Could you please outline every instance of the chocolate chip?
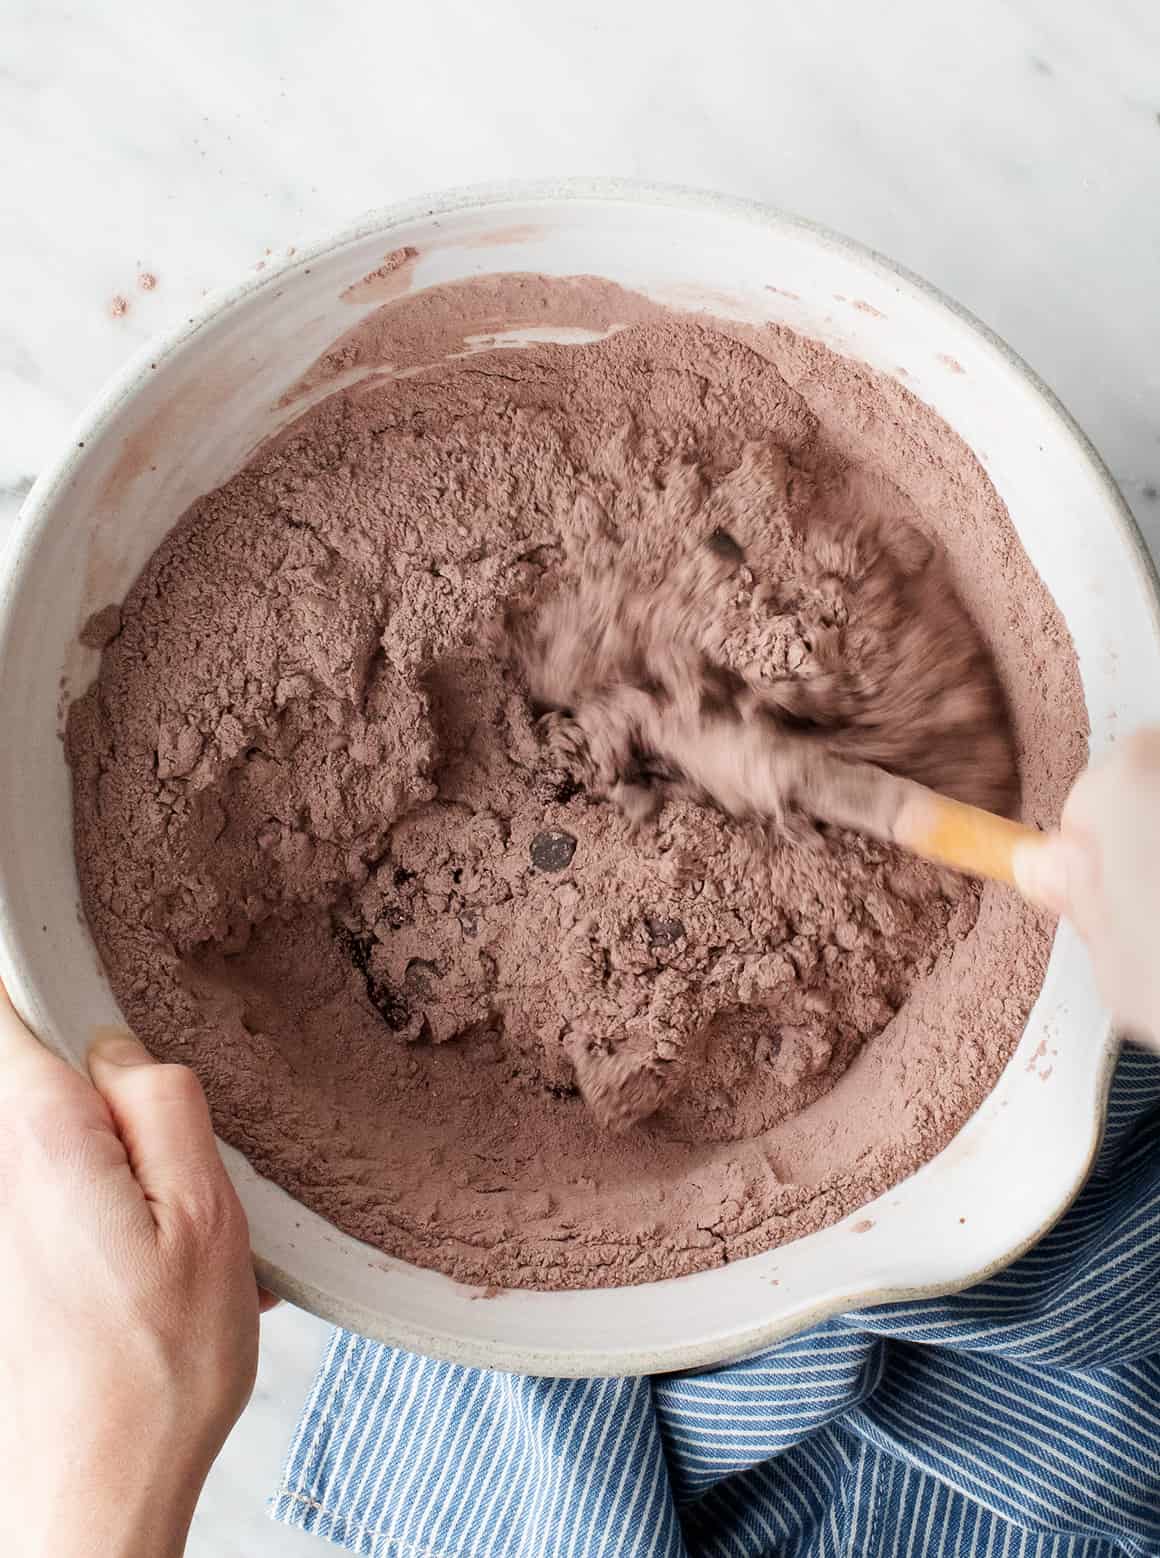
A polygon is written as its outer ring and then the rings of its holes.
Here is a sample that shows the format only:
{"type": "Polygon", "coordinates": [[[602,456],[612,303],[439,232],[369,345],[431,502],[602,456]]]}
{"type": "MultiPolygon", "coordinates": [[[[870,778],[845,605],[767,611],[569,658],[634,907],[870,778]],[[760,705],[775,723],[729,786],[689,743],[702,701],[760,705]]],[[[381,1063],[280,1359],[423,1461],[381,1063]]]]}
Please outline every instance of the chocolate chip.
{"type": "Polygon", "coordinates": [[[731,534],[718,526],[706,539],[706,546],[715,554],[725,560],[738,565],[744,562],[744,550],[731,534]]]}
{"type": "Polygon", "coordinates": [[[659,917],[648,917],[645,922],[650,942],[655,946],[664,947],[675,945],[687,933],[681,920],[659,917]]]}
{"type": "Polygon", "coordinates": [[[545,830],[533,838],[530,848],[531,862],[534,869],[541,872],[550,873],[562,871],[571,863],[577,842],[574,836],[561,830],[545,830]]]}
{"type": "Polygon", "coordinates": [[[335,925],[334,935],[337,946],[349,959],[357,971],[365,977],[369,973],[370,958],[375,942],[375,937],[365,934],[357,934],[341,925],[335,925]]]}
{"type": "Polygon", "coordinates": [[[410,1006],[401,995],[384,982],[376,980],[368,980],[367,991],[370,1001],[388,1027],[395,1032],[400,1032],[408,1027],[412,1015],[410,1006]]]}
{"type": "Polygon", "coordinates": [[[461,928],[465,937],[472,938],[477,937],[479,926],[478,912],[473,909],[468,909],[461,912],[458,917],[461,928]]]}
{"type": "Polygon", "coordinates": [[[435,963],[424,959],[410,959],[406,966],[404,976],[404,986],[408,992],[426,996],[431,995],[432,981],[438,977],[439,969],[435,963]]]}
{"type": "Polygon", "coordinates": [[[565,1099],[579,1096],[579,1087],[574,1083],[546,1083],[543,1090],[556,1099],[565,1099]]]}
{"type": "Polygon", "coordinates": [[[406,1028],[411,1019],[411,1008],[403,996],[374,974],[371,963],[375,942],[375,937],[352,932],[343,927],[336,927],[335,938],[337,944],[363,979],[368,999],[388,1027],[396,1033],[406,1028]]]}
{"type": "Polygon", "coordinates": [[[533,787],[534,793],[539,801],[546,806],[553,804],[565,805],[581,792],[581,785],[573,776],[560,770],[548,770],[540,773],[534,781],[533,787]]]}

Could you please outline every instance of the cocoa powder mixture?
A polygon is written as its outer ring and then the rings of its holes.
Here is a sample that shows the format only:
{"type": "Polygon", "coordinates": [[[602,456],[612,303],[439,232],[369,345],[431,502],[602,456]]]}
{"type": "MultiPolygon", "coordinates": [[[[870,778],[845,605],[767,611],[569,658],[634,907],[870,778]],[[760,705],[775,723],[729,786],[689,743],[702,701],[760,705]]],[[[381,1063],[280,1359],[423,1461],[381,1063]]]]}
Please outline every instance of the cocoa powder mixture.
{"type": "MultiPolygon", "coordinates": [[[[206,1085],[218,1130],[295,1196],[382,1250],[484,1285],[557,1287],[619,1284],[693,1271],[791,1240],[849,1212],[938,1152],[989,1091],[1018,1038],[1046,966],[1050,929],[1008,892],[967,884],[837,828],[815,828],[791,806],[772,824],[729,817],[685,791],[658,751],[607,741],[609,680],[591,672],[597,627],[647,608],[664,644],[685,645],[707,690],[770,699],[789,730],[1045,824],[1052,821],[1085,752],[1086,721],[1071,642],[980,465],[944,423],[900,386],[791,333],[674,316],[602,282],[499,275],[395,300],[356,326],[298,387],[320,401],[225,486],[197,502],[159,549],[121,607],[92,620],[86,640],[103,648],[99,678],[69,713],[77,855],[85,912],[127,1020],[156,1054],[192,1064],[206,1085]],[[613,332],[586,344],[494,346],[495,332],[525,324],[613,332]]],[[[653,662],[634,668],[633,695],[657,689],[653,662]]]]}

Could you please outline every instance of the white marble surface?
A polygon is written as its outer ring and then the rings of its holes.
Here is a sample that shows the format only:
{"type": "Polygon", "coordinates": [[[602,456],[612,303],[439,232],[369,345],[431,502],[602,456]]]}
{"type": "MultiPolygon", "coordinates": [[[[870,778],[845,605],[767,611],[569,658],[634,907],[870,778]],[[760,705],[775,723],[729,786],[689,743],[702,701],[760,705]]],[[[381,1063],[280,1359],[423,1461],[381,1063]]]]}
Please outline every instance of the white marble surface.
{"type": "MultiPolygon", "coordinates": [[[[1100,447],[1154,548],[1160,550],[1160,14],[1156,0],[982,0],[951,6],[927,0],[586,0],[425,1],[410,8],[374,0],[172,0],[67,8],[41,0],[7,0],[0,16],[0,142],[5,170],[0,257],[0,521],[9,521],[37,471],[106,376],[148,335],[185,315],[204,292],[380,203],[452,183],[561,174],[614,174],[697,184],[768,200],[854,234],[936,282],[1001,332],[1057,391],[1100,447]],[[109,311],[118,293],[130,304],[121,318],[109,311]],[[159,284],[143,291],[136,278],[147,269],[159,284]]],[[[198,1558],[250,1558],[324,1550],[263,1521],[262,1506],[322,1342],[322,1326],[286,1310],[268,1318],[260,1389],[206,1491],[190,1550],[198,1558]]]]}

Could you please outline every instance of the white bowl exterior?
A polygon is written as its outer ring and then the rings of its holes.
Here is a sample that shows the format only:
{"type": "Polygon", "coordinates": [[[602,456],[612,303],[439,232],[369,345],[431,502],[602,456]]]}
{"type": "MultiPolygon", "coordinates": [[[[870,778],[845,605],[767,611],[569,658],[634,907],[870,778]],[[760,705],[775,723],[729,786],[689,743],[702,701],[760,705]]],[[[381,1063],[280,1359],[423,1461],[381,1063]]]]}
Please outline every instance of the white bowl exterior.
{"type": "MultiPolygon", "coordinates": [[[[131,366],[84,420],[66,454],[29,495],[0,580],[0,703],[8,736],[0,755],[0,974],[33,1028],[57,1051],[78,1063],[95,1027],[123,1022],[80,914],[71,840],[71,801],[56,712],[62,675],[75,692],[96,672],[97,656],[77,645],[77,628],[91,609],[122,597],[174,521],[192,500],[231,477],[253,448],[303,408],[279,409],[280,396],[368,308],[341,302],[341,292],[404,243],[419,249],[414,287],[497,270],[601,275],[677,306],[793,326],[890,374],[904,367],[907,386],[943,416],[977,453],[1009,511],[1029,556],[1066,617],[1079,657],[1095,752],[1138,723],[1160,718],[1160,635],[1152,573],[1122,503],[1074,426],[1003,346],[927,288],[855,245],[761,208],[682,191],[593,183],[452,194],[380,215],[223,298],[131,366]]],[[[1114,1046],[1081,947],[1064,928],[1016,1056],[983,1106],[935,1161],[851,1218],[780,1249],[693,1276],[636,1288],[556,1293],[506,1292],[491,1301],[443,1276],[389,1258],[341,1233],[222,1148],[250,1217],[258,1266],[268,1284],[326,1317],[410,1349],[477,1365],[548,1374],[622,1374],[699,1367],[744,1355],[839,1309],[959,1287],[1012,1258],[1057,1217],[1081,1182],[1096,1145],[1114,1046]],[[1034,1059],[1045,1041],[1051,1065],[1034,1059]]]]}

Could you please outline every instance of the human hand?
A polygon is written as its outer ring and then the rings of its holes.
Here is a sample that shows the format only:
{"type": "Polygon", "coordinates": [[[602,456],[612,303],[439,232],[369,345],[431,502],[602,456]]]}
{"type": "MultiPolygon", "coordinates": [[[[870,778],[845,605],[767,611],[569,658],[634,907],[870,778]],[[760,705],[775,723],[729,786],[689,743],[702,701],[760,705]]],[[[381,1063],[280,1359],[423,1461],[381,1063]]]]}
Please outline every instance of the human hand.
{"type": "Polygon", "coordinates": [[[216,1151],[207,1105],[195,1076],[185,1067],[157,1064],[136,1040],[124,1034],[99,1042],[89,1054],[91,1082],[45,1050],[26,1030],[0,987],[0,1459],[12,1489],[0,1508],[0,1553],[20,1558],[178,1558],[205,1475],[250,1394],[256,1369],[259,1304],[244,1213],[216,1151]]]}
{"type": "Polygon", "coordinates": [[[1087,942],[1103,998],[1115,1019],[1133,1036],[1160,1049],[1160,726],[1136,732],[1109,759],[1080,776],[1065,806],[1059,830],[1040,845],[1021,846],[1013,864],[1019,888],[1031,901],[1070,919],[1087,942]]]}

